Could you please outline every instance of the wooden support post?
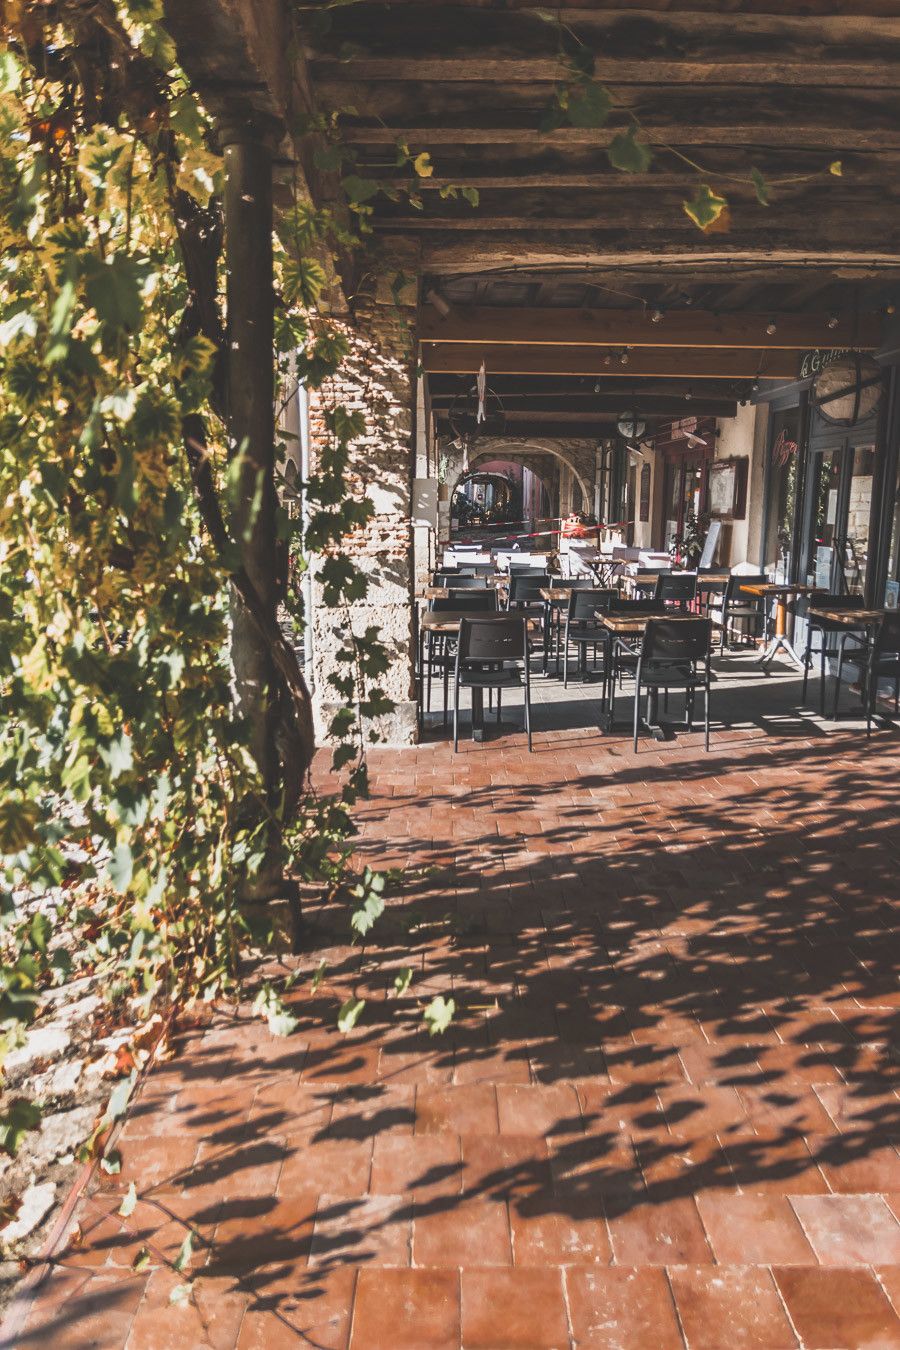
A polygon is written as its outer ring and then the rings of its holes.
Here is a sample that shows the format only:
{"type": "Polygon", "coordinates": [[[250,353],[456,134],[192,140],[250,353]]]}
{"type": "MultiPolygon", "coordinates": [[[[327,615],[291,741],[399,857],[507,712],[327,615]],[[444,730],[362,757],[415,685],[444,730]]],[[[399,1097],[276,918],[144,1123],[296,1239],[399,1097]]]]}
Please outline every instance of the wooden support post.
{"type": "MultiPolygon", "coordinates": [[[[224,150],[226,176],[224,198],[227,326],[227,402],[229,453],[242,459],[232,528],[241,550],[241,560],[268,620],[275,624],[278,589],[276,534],[273,291],[272,129],[252,117],[220,124],[219,131],[224,150]]],[[[271,646],[237,594],[232,595],[232,656],[238,708],[250,725],[250,747],[261,778],[260,799],[246,803],[248,826],[277,815],[280,792],[280,766],[277,745],[278,710],[276,673],[271,646]]],[[[242,899],[259,903],[283,894],[280,828],[274,823],[265,830],[265,861],[258,872],[246,880],[242,899]]]]}

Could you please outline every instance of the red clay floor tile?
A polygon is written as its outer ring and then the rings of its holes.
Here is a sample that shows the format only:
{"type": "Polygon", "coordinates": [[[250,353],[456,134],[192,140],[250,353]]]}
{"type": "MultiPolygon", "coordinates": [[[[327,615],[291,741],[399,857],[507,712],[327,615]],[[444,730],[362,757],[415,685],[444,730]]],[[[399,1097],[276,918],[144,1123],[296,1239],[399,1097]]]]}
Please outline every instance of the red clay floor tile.
{"type": "Polygon", "coordinates": [[[900,1322],[883,1291],[870,1271],[859,1269],[835,1269],[792,1267],[775,1267],[773,1274],[792,1322],[805,1350],[894,1350],[900,1345],[900,1322]]]}
{"type": "Polygon", "coordinates": [[[350,1350],[455,1350],[459,1346],[460,1330],[459,1271],[446,1269],[384,1270],[363,1269],[359,1273],[354,1307],[350,1350]]]}
{"type": "Polygon", "coordinates": [[[829,1195],[831,1196],[795,1196],[791,1202],[820,1263],[827,1266],[882,1264],[888,1265],[900,1263],[900,1224],[880,1196],[829,1195]]]}
{"type": "Polygon", "coordinates": [[[537,1270],[483,1271],[469,1269],[462,1271],[461,1282],[462,1318],[462,1343],[466,1350],[567,1350],[570,1343],[561,1272],[557,1270],[537,1270]]]}
{"type": "Polygon", "coordinates": [[[736,1266],[696,1267],[677,1266],[670,1269],[669,1276],[688,1350],[767,1350],[796,1350],[798,1342],[785,1315],[783,1304],[769,1270],[736,1266]]]}
{"type": "Polygon", "coordinates": [[[579,1350],[637,1350],[652,1346],[654,1350],[683,1350],[683,1342],[678,1323],[671,1289],[664,1270],[646,1267],[640,1268],[615,1267],[587,1270],[573,1266],[566,1269],[565,1276],[574,1338],[579,1350]]]}
{"type": "Polygon", "coordinates": [[[790,1264],[815,1265],[816,1258],[791,1205],[785,1197],[713,1191],[697,1196],[698,1208],[717,1262],[724,1265],[786,1265],[790,1264]]]}

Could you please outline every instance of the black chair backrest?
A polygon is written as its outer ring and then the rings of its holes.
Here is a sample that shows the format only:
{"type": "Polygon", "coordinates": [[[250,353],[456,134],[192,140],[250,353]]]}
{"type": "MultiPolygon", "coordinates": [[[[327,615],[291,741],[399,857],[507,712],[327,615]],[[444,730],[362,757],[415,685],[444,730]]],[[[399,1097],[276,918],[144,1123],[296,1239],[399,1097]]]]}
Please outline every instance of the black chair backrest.
{"type": "Polygon", "coordinates": [[[434,586],[442,586],[446,587],[451,585],[461,576],[458,571],[445,570],[437,571],[432,574],[431,583],[434,586]]]}
{"type": "Polygon", "coordinates": [[[579,577],[567,578],[564,583],[565,587],[574,590],[591,590],[596,589],[596,581],[594,577],[590,576],[581,576],[579,577]]]}
{"type": "Polygon", "coordinates": [[[497,612],[497,594],[494,589],[486,590],[454,590],[448,592],[447,596],[437,598],[431,602],[432,612],[449,611],[474,612],[497,612]]]}
{"type": "Polygon", "coordinates": [[[682,572],[684,573],[660,573],[656,581],[655,600],[662,602],[689,602],[695,599],[697,587],[697,573],[682,572]]]}
{"type": "Polygon", "coordinates": [[[507,661],[527,661],[527,626],[525,617],[506,615],[502,617],[486,620],[463,618],[460,623],[458,646],[460,664],[469,661],[502,662],[507,661]]]}
{"type": "Polygon", "coordinates": [[[495,564],[491,562],[485,563],[466,563],[462,562],[459,566],[460,575],[472,577],[485,578],[493,575],[496,569],[495,564]]]}
{"type": "Polygon", "coordinates": [[[530,567],[514,568],[509,574],[510,580],[516,580],[540,578],[546,578],[545,585],[549,580],[549,574],[545,568],[530,567]]]}
{"type": "Polygon", "coordinates": [[[891,611],[885,613],[876,630],[873,645],[874,656],[900,654],[900,611],[891,611]]]}
{"type": "Polygon", "coordinates": [[[810,599],[810,603],[813,607],[827,609],[846,611],[865,608],[865,597],[856,595],[849,595],[845,593],[830,593],[822,594],[817,592],[810,599]]]}
{"type": "Polygon", "coordinates": [[[762,599],[740,589],[746,585],[762,585],[769,584],[769,577],[765,574],[732,574],[729,578],[726,594],[726,599],[749,604],[762,599]]]}
{"type": "Polygon", "coordinates": [[[644,613],[654,614],[659,612],[659,604],[653,599],[633,599],[613,596],[610,603],[610,612],[629,613],[639,614],[644,613]]]}
{"type": "Polygon", "coordinates": [[[509,600],[511,604],[520,602],[533,603],[541,600],[541,589],[549,587],[550,583],[550,578],[548,573],[530,574],[524,574],[516,572],[510,576],[509,600]]]}
{"type": "Polygon", "coordinates": [[[592,621],[597,615],[609,612],[611,601],[617,596],[617,592],[609,589],[594,588],[589,590],[577,590],[570,593],[568,608],[568,621],[575,623],[592,621]]]}
{"type": "Polygon", "coordinates": [[[645,627],[641,652],[643,660],[664,661],[694,661],[705,660],[710,651],[712,626],[710,619],[702,617],[683,619],[650,619],[645,627]]]}
{"type": "Polygon", "coordinates": [[[487,576],[467,576],[462,572],[440,572],[445,579],[433,584],[437,586],[451,586],[456,590],[483,590],[487,585],[487,576]]]}

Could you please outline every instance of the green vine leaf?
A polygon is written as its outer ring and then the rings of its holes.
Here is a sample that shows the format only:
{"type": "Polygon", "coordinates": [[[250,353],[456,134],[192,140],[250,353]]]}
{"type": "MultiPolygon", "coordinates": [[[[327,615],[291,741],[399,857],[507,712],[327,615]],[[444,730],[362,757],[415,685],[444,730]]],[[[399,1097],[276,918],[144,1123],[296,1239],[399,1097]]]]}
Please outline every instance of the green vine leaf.
{"type": "Polygon", "coordinates": [[[829,173],[834,176],[841,177],[843,172],[842,163],[841,159],[830,162],[829,169],[829,173]]]}
{"type": "Polygon", "coordinates": [[[688,216],[697,226],[701,230],[705,232],[721,218],[728,205],[726,198],[717,194],[706,184],[700,184],[693,199],[683,203],[683,209],[688,216]]]}
{"type": "Polygon", "coordinates": [[[423,1018],[432,1036],[442,1034],[449,1028],[456,1011],[455,1002],[452,997],[448,999],[441,995],[437,995],[431,1001],[424,1011],[423,1018]]]}
{"type": "Polygon", "coordinates": [[[652,152],[646,143],[636,140],[636,129],[632,127],[616,134],[607,150],[607,154],[612,167],[622,172],[636,174],[647,172],[652,161],[652,152]]]}
{"type": "Polygon", "coordinates": [[[600,128],[606,124],[612,108],[612,97],[608,90],[594,81],[590,81],[577,85],[570,91],[566,109],[566,114],[569,122],[575,127],[600,128]]]}
{"type": "Polygon", "coordinates": [[[343,1034],[348,1034],[356,1025],[365,1007],[366,1000],[353,997],[349,997],[344,1003],[339,1010],[337,1022],[338,1030],[343,1034]]]}
{"type": "Polygon", "coordinates": [[[42,1112],[38,1105],[23,1098],[17,1098],[10,1102],[7,1108],[0,1116],[0,1148],[11,1157],[15,1157],[22,1140],[29,1131],[37,1127],[42,1117],[42,1112]]]}
{"type": "Polygon", "coordinates": [[[131,1182],[125,1195],[117,1211],[118,1216],[125,1218],[131,1217],[135,1210],[137,1202],[137,1193],[135,1183],[131,1182]]]}
{"type": "Polygon", "coordinates": [[[770,189],[763,175],[755,167],[751,169],[751,176],[757,199],[762,206],[768,206],[770,203],[770,189]]]}

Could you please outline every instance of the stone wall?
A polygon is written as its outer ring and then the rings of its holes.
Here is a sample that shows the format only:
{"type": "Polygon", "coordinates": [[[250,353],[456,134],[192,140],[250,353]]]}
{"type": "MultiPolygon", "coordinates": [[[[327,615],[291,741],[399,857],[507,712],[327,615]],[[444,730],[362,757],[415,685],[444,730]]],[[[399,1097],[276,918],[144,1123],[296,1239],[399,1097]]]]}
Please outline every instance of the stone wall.
{"type": "Polygon", "coordinates": [[[369,525],[346,541],[346,552],[363,568],[370,582],[367,597],[343,610],[327,609],[322,603],[320,585],[313,579],[312,652],[314,693],[318,732],[321,737],[338,705],[326,679],[338,666],[336,654],[345,641],[348,622],[356,634],[376,624],[390,653],[391,665],[381,684],[396,708],[377,728],[392,745],[413,742],[416,730],[413,671],[411,490],[415,457],[415,284],[408,284],[395,298],[391,283],[396,273],[387,267],[370,295],[358,302],[353,323],[343,325],[351,350],[337,377],[310,395],[310,443],[313,465],[326,438],[325,411],[338,404],[364,412],[367,432],[351,447],[351,476],[354,492],[371,498],[376,512],[369,525]]]}

